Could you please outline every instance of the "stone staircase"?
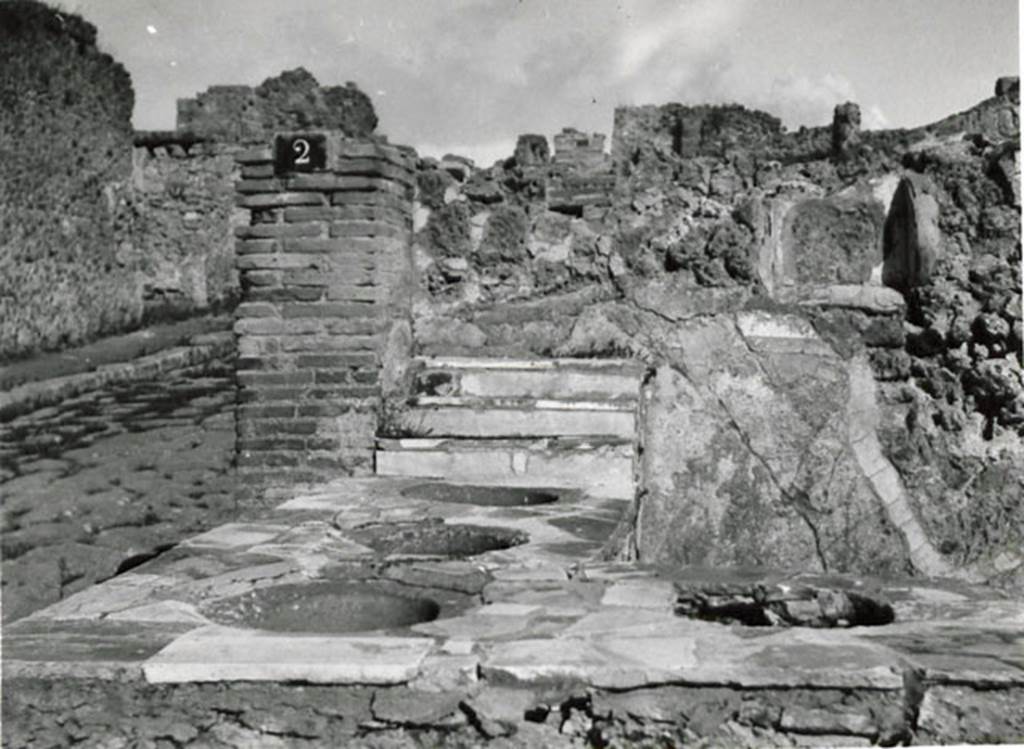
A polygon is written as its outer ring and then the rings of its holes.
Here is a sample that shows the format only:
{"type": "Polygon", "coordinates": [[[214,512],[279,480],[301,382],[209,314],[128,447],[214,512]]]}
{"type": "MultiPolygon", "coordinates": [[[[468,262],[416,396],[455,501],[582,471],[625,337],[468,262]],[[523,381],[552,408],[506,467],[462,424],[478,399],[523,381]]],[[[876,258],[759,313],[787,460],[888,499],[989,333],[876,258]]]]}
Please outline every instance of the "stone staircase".
{"type": "Polygon", "coordinates": [[[596,359],[519,359],[456,357],[419,357],[410,405],[400,425],[401,433],[410,436],[377,438],[376,471],[378,475],[441,478],[457,483],[581,488],[593,497],[629,499],[633,497],[638,409],[643,366],[630,360],[596,359]]]}

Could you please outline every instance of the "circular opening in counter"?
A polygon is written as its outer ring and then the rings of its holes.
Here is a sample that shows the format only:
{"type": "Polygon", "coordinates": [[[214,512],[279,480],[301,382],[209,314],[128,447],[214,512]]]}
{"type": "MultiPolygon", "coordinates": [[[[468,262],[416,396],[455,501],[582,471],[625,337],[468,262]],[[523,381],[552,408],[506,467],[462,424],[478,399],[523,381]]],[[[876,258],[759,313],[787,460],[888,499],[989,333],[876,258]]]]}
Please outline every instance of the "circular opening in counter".
{"type": "Polygon", "coordinates": [[[254,589],[245,593],[215,601],[203,607],[202,613],[214,622],[227,626],[282,632],[300,632],[325,634],[357,632],[406,627],[436,619],[440,611],[440,604],[428,598],[401,595],[369,582],[311,582],[288,584],[254,589]]]}
{"type": "Polygon", "coordinates": [[[400,492],[403,496],[415,499],[484,506],[515,507],[533,506],[553,503],[559,501],[559,493],[557,489],[518,487],[467,485],[440,483],[424,483],[408,487],[400,492]]]}
{"type": "Polygon", "coordinates": [[[526,533],[508,528],[459,524],[429,523],[390,523],[363,527],[347,532],[354,540],[384,555],[437,556],[451,558],[471,557],[491,551],[505,549],[525,543],[530,539],[526,533]]]}

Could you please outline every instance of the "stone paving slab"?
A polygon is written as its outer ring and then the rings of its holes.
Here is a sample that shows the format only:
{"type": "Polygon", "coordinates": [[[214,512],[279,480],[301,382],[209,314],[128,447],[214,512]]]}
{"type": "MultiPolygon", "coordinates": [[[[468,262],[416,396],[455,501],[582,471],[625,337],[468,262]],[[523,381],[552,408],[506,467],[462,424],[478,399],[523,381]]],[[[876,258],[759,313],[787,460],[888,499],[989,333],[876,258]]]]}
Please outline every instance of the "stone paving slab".
{"type": "Polygon", "coordinates": [[[677,596],[675,588],[670,581],[634,580],[611,583],[605,590],[600,603],[604,606],[628,607],[632,609],[653,609],[671,611],[677,596]]]}
{"type": "Polygon", "coordinates": [[[21,675],[45,678],[83,677],[118,680],[140,676],[142,663],[194,626],[168,621],[149,623],[98,621],[23,620],[13,627],[5,627],[3,638],[3,673],[5,679],[21,675]]]}
{"type": "Polygon", "coordinates": [[[28,620],[42,619],[55,620],[100,620],[116,612],[156,602],[161,591],[172,587],[178,581],[173,578],[150,574],[127,573],[116,577],[103,584],[91,587],[30,616],[28,620]]]}
{"type": "Polygon", "coordinates": [[[865,633],[863,638],[882,644],[896,652],[926,680],[938,683],[956,683],[1024,685],[1024,628],[1012,625],[1001,625],[994,620],[982,625],[968,625],[946,622],[935,622],[927,628],[911,625],[896,625],[875,633],[865,633]]]}
{"type": "Polygon", "coordinates": [[[208,547],[221,548],[250,547],[273,540],[283,533],[289,530],[289,525],[279,525],[243,523],[226,523],[202,534],[190,538],[181,543],[185,547],[208,547]]]}
{"type": "Polygon", "coordinates": [[[393,684],[407,682],[417,673],[421,662],[434,645],[431,640],[389,637],[342,637],[272,634],[245,629],[236,629],[212,626],[194,630],[177,639],[143,664],[143,672],[150,683],[208,682],[213,681],[264,681],[279,682],[296,681],[325,684],[393,684]]]}
{"type": "Polygon", "coordinates": [[[553,680],[575,680],[601,688],[628,689],[650,684],[681,682],[691,684],[730,685],[746,687],[789,687],[902,689],[903,676],[897,660],[885,648],[841,640],[823,643],[794,638],[787,641],[780,638],[768,642],[739,637],[727,630],[694,627],[692,632],[665,636],[656,634],[621,637],[610,631],[598,637],[519,640],[491,646],[483,657],[482,673],[523,683],[553,680]]]}

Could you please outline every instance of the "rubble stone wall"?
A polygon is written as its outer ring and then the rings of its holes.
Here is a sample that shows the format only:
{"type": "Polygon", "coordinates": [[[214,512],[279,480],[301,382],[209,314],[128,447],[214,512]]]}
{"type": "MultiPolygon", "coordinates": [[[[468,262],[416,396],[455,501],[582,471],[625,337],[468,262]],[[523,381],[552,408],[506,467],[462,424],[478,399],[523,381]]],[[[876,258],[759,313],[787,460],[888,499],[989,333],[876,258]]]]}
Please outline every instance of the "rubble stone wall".
{"type": "Polygon", "coordinates": [[[407,747],[446,746],[546,747],[684,745],[706,741],[714,745],[773,746],[815,742],[835,746],[1014,742],[1024,730],[1019,711],[1012,708],[1023,697],[1021,687],[1004,685],[991,690],[911,680],[904,690],[821,688],[749,689],[670,685],[623,691],[588,689],[555,683],[540,691],[484,682],[425,692],[402,685],[387,687],[349,687],[326,685],[216,684],[152,685],[130,680],[12,678],[4,692],[3,740],[11,746],[62,746],[82,741],[106,745],[313,746],[407,747]]]}
{"type": "Polygon", "coordinates": [[[120,253],[114,236],[117,213],[116,187],[131,175],[131,115],[134,98],[129,72],[96,47],[96,29],[79,17],[27,0],[0,3],[0,189],[0,360],[78,343],[103,332],[132,327],[142,318],[142,303],[130,258],[120,253]]]}
{"type": "Polygon", "coordinates": [[[116,231],[121,253],[133,258],[141,287],[144,320],[165,319],[235,305],[239,292],[238,279],[234,267],[234,227],[248,220],[248,213],[234,204],[234,184],[240,173],[232,155],[243,148],[237,145],[193,140],[188,134],[171,133],[136,133],[131,178],[121,193],[123,205],[116,231]]]}
{"type": "Polygon", "coordinates": [[[1024,520],[1022,422],[1018,89],[1013,79],[1000,79],[996,95],[968,111],[916,130],[861,132],[856,104],[838,106],[833,126],[786,133],[772,116],[738,107],[638,107],[617,110],[610,157],[599,153],[600,138],[568,129],[554,138],[554,154],[543,136],[523,135],[512,157],[483,170],[454,157],[419,161],[414,247],[420,279],[412,316],[416,351],[426,354],[577,356],[631,356],[647,362],[656,373],[643,443],[645,474],[629,556],[687,564],[768,564],[797,568],[945,574],[1011,582],[1024,574],[1019,548],[1024,520]],[[741,320],[765,314],[770,335],[743,335],[741,320]],[[844,410],[856,390],[870,416],[844,410]],[[757,540],[742,536],[751,527],[760,530],[757,540]]]}

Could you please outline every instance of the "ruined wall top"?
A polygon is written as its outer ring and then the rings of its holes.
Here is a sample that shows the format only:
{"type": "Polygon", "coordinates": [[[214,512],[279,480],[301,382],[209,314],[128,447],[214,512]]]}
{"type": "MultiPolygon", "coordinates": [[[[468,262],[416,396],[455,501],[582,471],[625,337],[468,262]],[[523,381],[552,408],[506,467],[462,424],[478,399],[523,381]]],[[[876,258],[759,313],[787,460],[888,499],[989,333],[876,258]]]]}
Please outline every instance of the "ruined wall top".
{"type": "Polygon", "coordinates": [[[587,134],[570,127],[563,129],[561,133],[554,135],[555,152],[554,157],[555,163],[585,168],[593,168],[601,166],[606,160],[604,152],[606,136],[600,133],[587,134]]]}
{"type": "Polygon", "coordinates": [[[738,105],[711,105],[689,106],[675,103],[658,106],[619,107],[615,110],[612,154],[617,162],[628,153],[651,148],[659,152],[684,157],[703,155],[719,155],[731,146],[752,147],[772,140],[782,132],[781,121],[772,115],[738,105]]]}
{"type": "Polygon", "coordinates": [[[179,99],[177,106],[177,131],[190,133],[202,139],[238,143],[268,143],[275,132],[318,129],[341,131],[350,136],[360,137],[372,134],[378,122],[371,100],[353,82],[342,86],[321,86],[313,75],[301,67],[266,80],[258,86],[228,85],[212,86],[193,99],[179,99]]]}
{"type": "Polygon", "coordinates": [[[962,112],[951,115],[924,127],[936,135],[948,135],[960,132],[968,132],[978,134],[993,142],[1008,139],[1018,138],[1020,133],[1019,96],[1019,77],[1008,76],[997,79],[993,96],[962,112]]]}

